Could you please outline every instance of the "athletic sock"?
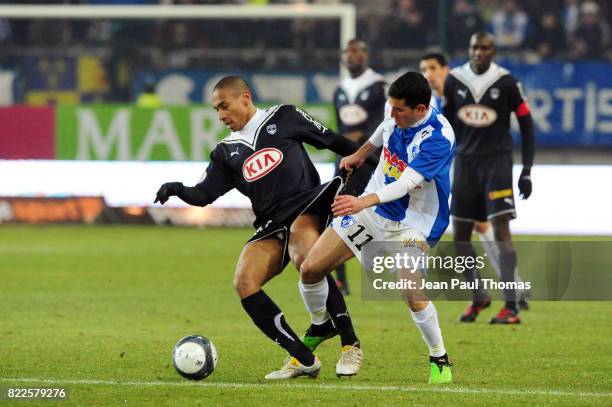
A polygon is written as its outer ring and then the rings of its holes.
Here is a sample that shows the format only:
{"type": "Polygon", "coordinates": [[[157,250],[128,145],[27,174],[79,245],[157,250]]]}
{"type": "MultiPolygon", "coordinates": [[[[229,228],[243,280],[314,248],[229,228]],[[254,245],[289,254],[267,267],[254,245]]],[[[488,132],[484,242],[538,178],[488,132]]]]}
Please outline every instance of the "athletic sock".
{"type": "MultiPolygon", "coordinates": [[[[483,248],[486,253],[489,260],[497,276],[498,280],[502,281],[501,271],[500,256],[500,251],[494,236],[493,228],[489,227],[484,233],[477,233],[480,240],[483,248]]],[[[514,281],[518,282],[522,282],[521,278],[518,271],[518,266],[514,273],[514,281]]]]}
{"type": "Polygon", "coordinates": [[[417,327],[421,333],[423,339],[429,347],[430,356],[435,357],[440,357],[446,354],[441,332],[438,321],[436,309],[431,300],[423,310],[417,312],[411,311],[412,317],[417,327]]]}
{"type": "MultiPolygon", "coordinates": [[[[463,273],[465,280],[470,283],[478,282],[478,287],[473,290],[473,301],[483,302],[488,300],[489,296],[484,287],[479,271],[474,267],[470,268],[467,268],[463,273]]],[[[455,242],[456,255],[474,259],[477,257],[477,256],[473,246],[472,246],[471,242],[455,242]]]]}
{"type": "MultiPolygon", "coordinates": [[[[501,268],[502,274],[501,279],[504,283],[513,282],[515,281],[515,271],[517,263],[517,257],[516,253],[513,249],[512,251],[504,252],[500,253],[500,258],[501,268]]],[[[506,288],[504,291],[504,298],[506,302],[506,308],[513,310],[514,312],[518,312],[516,290],[514,289],[506,288]]]]}
{"type": "Polygon", "coordinates": [[[287,323],[281,310],[263,290],[260,290],[255,293],[241,300],[242,306],[258,328],[267,336],[279,345],[289,352],[289,354],[297,359],[305,366],[312,366],[314,362],[314,356],[310,350],[306,347],[287,323]]]}
{"type": "Polygon", "coordinates": [[[311,324],[307,331],[307,336],[320,337],[326,337],[332,335],[336,333],[336,328],[335,328],[331,319],[330,319],[324,323],[319,325],[311,324]]]}
{"type": "Polygon", "coordinates": [[[492,227],[488,227],[484,233],[477,233],[478,237],[490,263],[494,270],[499,280],[501,280],[501,272],[499,256],[499,248],[495,240],[493,229],[492,227]]]}
{"type": "Polygon", "coordinates": [[[328,293],[328,285],[326,280],[322,279],[320,282],[312,284],[306,284],[301,282],[297,283],[306,308],[310,314],[312,324],[316,325],[320,325],[326,322],[330,317],[327,311],[326,304],[328,293]]]}
{"type": "Polygon", "coordinates": [[[333,322],[341,338],[341,342],[342,346],[359,344],[359,341],[354,330],[351,319],[349,315],[347,307],[341,292],[338,288],[334,279],[328,274],[326,280],[327,279],[329,288],[326,305],[333,322]]]}
{"type": "Polygon", "coordinates": [[[337,280],[342,282],[345,286],[348,286],[348,283],[346,279],[346,266],[344,263],[336,268],[336,274],[337,280]]]}

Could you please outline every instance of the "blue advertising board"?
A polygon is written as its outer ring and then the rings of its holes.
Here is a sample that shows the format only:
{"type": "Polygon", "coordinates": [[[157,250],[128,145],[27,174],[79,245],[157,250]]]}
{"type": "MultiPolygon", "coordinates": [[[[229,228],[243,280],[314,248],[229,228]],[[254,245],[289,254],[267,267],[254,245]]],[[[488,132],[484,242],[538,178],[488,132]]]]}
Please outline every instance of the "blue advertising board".
{"type": "MultiPolygon", "coordinates": [[[[514,76],[522,82],[536,123],[536,138],[538,147],[570,147],[591,148],[612,147],[612,64],[589,62],[545,62],[537,64],[522,64],[500,61],[499,64],[509,69],[514,76]]],[[[256,101],[268,103],[329,103],[338,80],[337,73],[327,72],[298,71],[265,73],[249,72],[238,72],[251,83],[256,101]]],[[[210,70],[176,70],[156,73],[141,72],[134,83],[134,94],[138,95],[147,79],[156,81],[163,98],[177,104],[203,103],[208,101],[214,85],[220,78],[230,73],[210,70]]],[[[389,84],[402,71],[395,71],[386,75],[389,84]]],[[[515,134],[516,142],[521,137],[515,134]]]]}
{"type": "Polygon", "coordinates": [[[537,145],[545,147],[612,147],[612,65],[603,63],[573,62],[547,62],[534,65],[504,63],[503,66],[511,70],[512,74],[521,81],[525,90],[536,125],[537,137],[537,145]]]}

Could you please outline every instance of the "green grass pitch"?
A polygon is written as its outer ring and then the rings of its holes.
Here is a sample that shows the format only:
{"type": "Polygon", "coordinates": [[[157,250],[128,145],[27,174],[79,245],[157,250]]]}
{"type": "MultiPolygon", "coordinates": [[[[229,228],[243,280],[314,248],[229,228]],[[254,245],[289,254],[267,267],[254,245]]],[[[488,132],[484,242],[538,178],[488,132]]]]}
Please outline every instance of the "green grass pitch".
{"type": "MultiPolygon", "coordinates": [[[[0,230],[0,386],[42,387],[68,387],[69,399],[56,405],[257,405],[443,405],[570,405],[575,406],[612,405],[612,302],[532,302],[532,310],[524,313],[521,326],[491,326],[486,323],[501,304],[494,304],[475,325],[461,325],[456,321],[466,304],[462,302],[440,302],[436,303],[446,345],[454,365],[454,384],[434,387],[426,384],[428,376],[427,351],[404,304],[397,302],[369,302],[360,300],[358,263],[351,262],[349,269],[353,292],[347,301],[366,355],[361,373],[353,379],[336,379],[334,366],[341,350],[337,338],[323,344],[318,352],[324,367],[318,379],[300,378],[280,384],[265,383],[262,376],[281,365],[285,353],[259,333],[243,310],[231,284],[237,255],[252,231],[158,227],[41,227],[1,225],[0,230]],[[219,363],[213,375],[201,382],[188,382],[176,374],[171,363],[171,350],[177,338],[197,332],[211,338],[219,351],[219,363]]],[[[309,321],[297,288],[297,273],[291,265],[265,288],[281,307],[293,329],[302,333],[309,321]]]]}

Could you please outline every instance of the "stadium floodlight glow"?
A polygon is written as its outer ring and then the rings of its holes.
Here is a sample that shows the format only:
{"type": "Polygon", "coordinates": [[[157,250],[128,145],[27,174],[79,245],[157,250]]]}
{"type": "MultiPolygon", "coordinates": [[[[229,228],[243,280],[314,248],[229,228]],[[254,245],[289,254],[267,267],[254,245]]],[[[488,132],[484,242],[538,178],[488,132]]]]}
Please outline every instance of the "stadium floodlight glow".
{"type": "MultiPolygon", "coordinates": [[[[14,4],[10,5],[0,5],[0,18],[49,19],[193,19],[292,19],[297,18],[320,19],[332,19],[336,18],[340,20],[340,50],[351,39],[356,36],[356,10],[354,5],[350,4],[327,5],[319,4],[265,5],[134,5],[25,5],[14,4]]],[[[340,71],[343,76],[345,71],[340,63],[340,71]]]]}

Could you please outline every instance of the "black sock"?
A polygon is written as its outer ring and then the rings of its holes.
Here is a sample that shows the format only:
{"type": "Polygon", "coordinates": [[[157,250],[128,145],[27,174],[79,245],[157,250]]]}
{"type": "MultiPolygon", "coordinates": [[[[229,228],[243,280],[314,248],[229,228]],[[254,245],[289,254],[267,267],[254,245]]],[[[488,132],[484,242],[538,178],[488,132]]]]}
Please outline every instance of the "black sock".
{"type": "MultiPolygon", "coordinates": [[[[478,288],[473,290],[473,301],[480,302],[488,301],[489,296],[484,287],[479,271],[474,267],[470,268],[466,268],[463,273],[465,280],[470,283],[478,282],[478,288]]],[[[477,255],[471,242],[455,242],[455,246],[456,254],[465,258],[470,258],[475,259],[477,255]]]]}
{"type": "Polygon", "coordinates": [[[349,315],[347,307],[343,297],[336,284],[335,280],[328,273],[327,278],[329,286],[329,291],[326,306],[333,322],[341,337],[342,346],[349,345],[353,345],[359,342],[354,330],[351,319],[349,315]]]}
{"type": "Polygon", "coordinates": [[[337,280],[341,282],[346,286],[348,287],[348,283],[346,279],[346,267],[344,263],[336,268],[336,274],[337,280]]]}
{"type": "Polygon", "coordinates": [[[336,329],[331,319],[328,319],[326,322],[320,325],[312,324],[309,326],[307,333],[310,336],[316,336],[325,337],[336,333],[336,329]]]}
{"type": "MultiPolygon", "coordinates": [[[[517,263],[517,257],[516,252],[513,250],[506,252],[501,252],[500,255],[501,278],[504,283],[513,282],[515,281],[515,271],[517,263]]],[[[504,298],[506,302],[505,307],[515,312],[518,312],[516,290],[512,289],[504,289],[504,298]]]]}
{"type": "Polygon", "coordinates": [[[258,328],[271,339],[289,352],[289,354],[297,359],[305,366],[311,366],[314,362],[314,356],[310,350],[306,347],[287,323],[281,310],[263,290],[257,292],[241,300],[242,306],[258,328]]]}

